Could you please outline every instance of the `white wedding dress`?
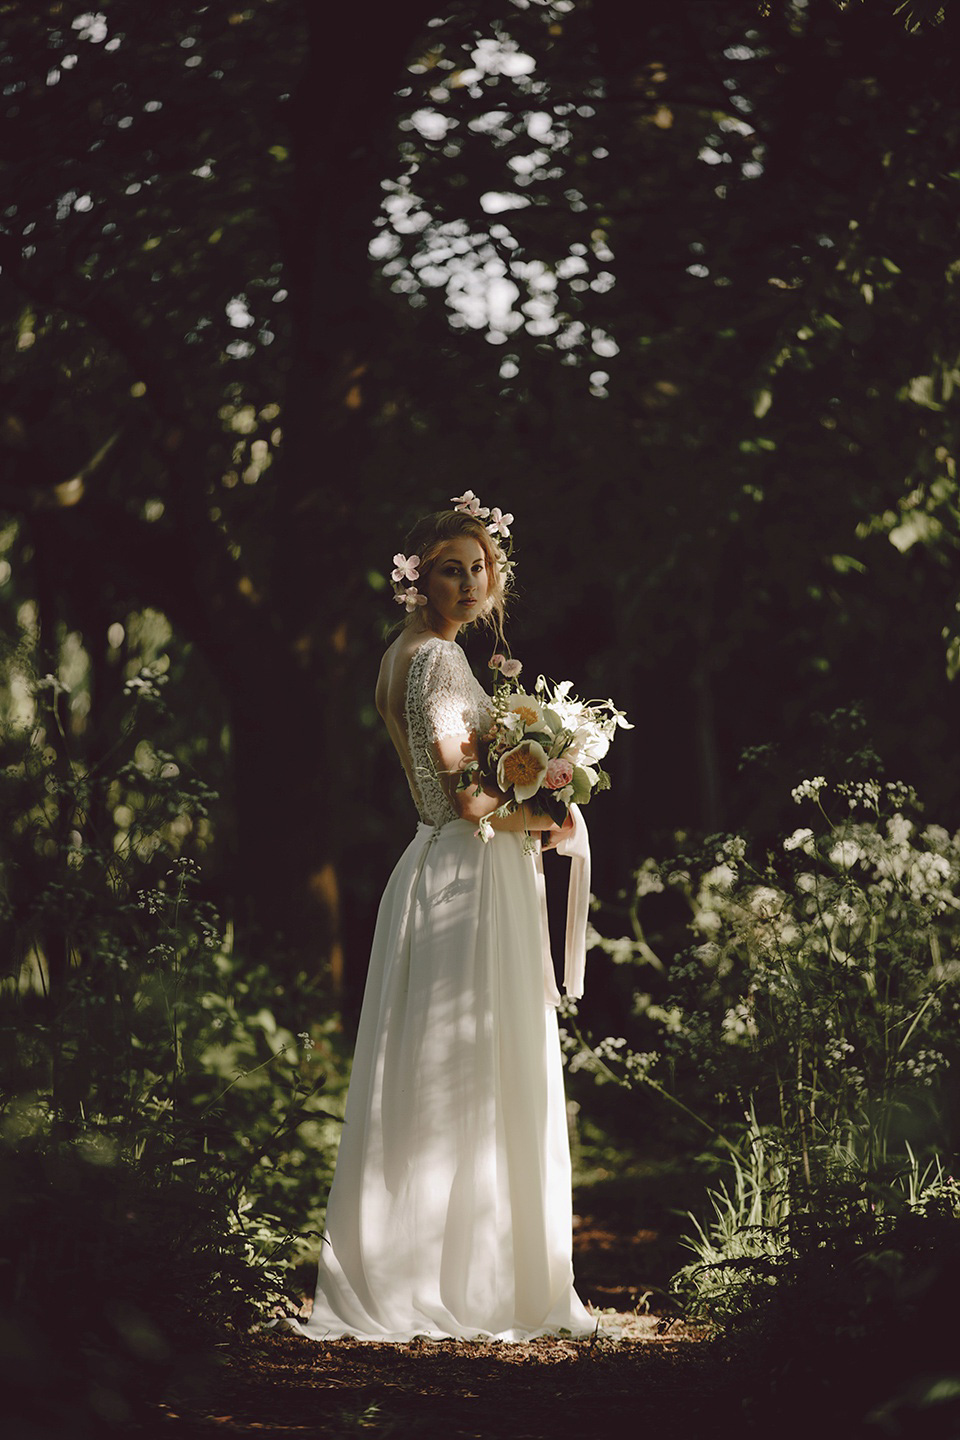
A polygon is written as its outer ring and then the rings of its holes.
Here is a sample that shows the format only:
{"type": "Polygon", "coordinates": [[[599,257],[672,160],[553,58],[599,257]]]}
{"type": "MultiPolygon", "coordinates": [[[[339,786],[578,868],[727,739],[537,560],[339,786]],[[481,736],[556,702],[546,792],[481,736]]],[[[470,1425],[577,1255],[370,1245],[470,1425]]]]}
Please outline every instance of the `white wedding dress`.
{"type": "Polygon", "coordinates": [[[593,1334],[595,1327],[573,1286],[571,1173],[556,1012],[545,991],[537,865],[517,833],[499,833],[486,845],[476,837],[474,823],[458,818],[438,777],[434,746],[439,739],[479,728],[488,700],[457,643],[430,637],[414,653],[406,683],[408,776],[422,821],[387,884],[377,920],[312,1315],[294,1328],[313,1340],[352,1336],[371,1341],[406,1341],[415,1336],[523,1340],[547,1333],[593,1334]]]}

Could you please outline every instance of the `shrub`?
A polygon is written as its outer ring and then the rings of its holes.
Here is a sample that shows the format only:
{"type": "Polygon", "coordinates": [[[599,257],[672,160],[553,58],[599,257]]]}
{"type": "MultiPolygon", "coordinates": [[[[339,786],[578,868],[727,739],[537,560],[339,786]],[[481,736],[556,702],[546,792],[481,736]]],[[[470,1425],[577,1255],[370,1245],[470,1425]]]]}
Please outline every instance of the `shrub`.
{"type": "Polygon", "coordinates": [[[960,1190],[950,1171],[955,1139],[949,1075],[956,1062],[960,988],[960,835],[923,821],[917,797],[906,785],[863,780],[829,784],[820,776],[797,785],[792,798],[809,809],[808,821],[763,855],[742,836],[711,836],[701,851],[661,863],[647,859],[637,873],[627,936],[593,939],[617,963],[642,969],[648,985],[635,988],[631,1033],[590,1042],[579,1032],[575,1006],[566,1026],[567,1063],[625,1087],[653,1089],[697,1124],[715,1178],[704,1216],[692,1217],[686,1244],[696,1257],[673,1281],[688,1308],[719,1321],[758,1379],[753,1418],[759,1429],[801,1434],[830,1414],[831,1433],[955,1434],[960,1380],[940,1307],[960,1276],[960,1190]],[[687,934],[673,947],[650,938],[644,924],[651,897],[683,903],[687,934]]]}
{"type": "Polygon", "coordinates": [[[743,837],[713,837],[700,857],[681,857],[661,866],[648,860],[637,875],[635,936],[595,942],[622,961],[642,964],[653,952],[638,921],[643,897],[666,889],[685,899],[695,942],[668,958],[661,995],[637,991],[633,1006],[652,1043],[642,1050],[622,1037],[609,1037],[590,1047],[582,1062],[626,1084],[655,1083],[704,1113],[710,1123],[739,1125],[749,1108],[762,1126],[774,1126],[791,1172],[812,1184],[819,1157],[842,1152],[869,1172],[906,1141],[943,1145],[947,1137],[940,1105],[945,1077],[956,1054],[957,1018],[960,1014],[960,836],[919,821],[917,797],[904,785],[863,782],[836,787],[835,800],[846,812],[834,820],[825,809],[826,783],[820,778],[797,787],[796,800],[813,800],[819,825],[800,828],[757,863],[743,837]]]}
{"type": "Polygon", "coordinates": [[[634,992],[634,1033],[587,1043],[577,1029],[576,1011],[567,1022],[567,1062],[629,1087],[651,1086],[698,1121],[712,1139],[712,1154],[733,1154],[732,1183],[746,1211],[800,1213],[821,1186],[841,1179],[871,1205],[886,1204],[884,1184],[910,1169],[912,1157],[947,1154],[953,1141],[946,1078],[956,1057],[960,991],[960,837],[921,820],[917,797],[903,784],[859,781],[830,786],[820,777],[797,786],[793,799],[813,807],[813,819],[758,859],[743,836],[713,836],[699,855],[645,862],[637,873],[630,936],[593,939],[619,963],[655,968],[655,984],[634,992]],[[645,934],[640,911],[655,895],[673,895],[686,905],[689,942],[662,956],[645,934]],[[765,1156],[766,1175],[756,1168],[759,1154],[765,1156]]]}
{"type": "Polygon", "coordinates": [[[213,797],[144,731],[163,727],[163,710],[152,678],[139,677],[111,753],[97,764],[75,758],[57,717],[58,686],[39,686],[36,718],[4,734],[0,803],[10,820],[5,842],[0,918],[10,957],[0,994],[0,1363],[38,1433],[91,1430],[128,1419],[140,1399],[191,1369],[183,1355],[230,1327],[245,1326],[287,1294],[290,1269],[315,1240],[332,1163],[335,1121],[319,1101],[325,1063],[338,1060],[336,1022],[319,1020],[295,1035],[290,1020],[323,1010],[325,998],[316,982],[277,983],[266,963],[245,966],[201,890],[199,867],[185,847],[213,797]]]}

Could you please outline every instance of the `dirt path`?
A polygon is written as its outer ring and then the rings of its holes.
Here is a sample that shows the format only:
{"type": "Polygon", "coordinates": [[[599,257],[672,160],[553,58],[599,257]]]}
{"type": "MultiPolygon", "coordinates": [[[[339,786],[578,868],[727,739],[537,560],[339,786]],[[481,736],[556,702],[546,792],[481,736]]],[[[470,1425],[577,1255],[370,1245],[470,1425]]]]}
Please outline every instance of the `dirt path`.
{"type": "Polygon", "coordinates": [[[681,1323],[666,1286],[679,1261],[663,1205],[637,1200],[629,1184],[621,1191],[598,1185],[580,1192],[573,1236],[578,1291],[598,1315],[601,1327],[592,1342],[548,1338],[525,1344],[415,1341],[405,1345],[378,1345],[347,1341],[319,1344],[286,1334],[263,1334],[225,1347],[221,1367],[200,1396],[170,1400],[150,1423],[171,1440],[209,1440],[215,1436],[270,1440],[411,1437],[415,1440],[587,1440],[628,1423],[662,1440],[716,1440],[718,1414],[737,1415],[741,1408],[728,1371],[701,1333],[681,1323]],[[635,1228],[639,1217],[659,1228],[635,1228]]]}
{"type": "Polygon", "coordinates": [[[506,1440],[583,1440],[630,1419],[663,1440],[697,1440],[717,1432],[717,1406],[722,1397],[725,1377],[709,1349],[676,1325],[658,1335],[656,1319],[642,1320],[623,1316],[623,1337],[576,1343],[552,1338],[516,1345],[417,1341],[407,1345],[375,1345],[344,1341],[323,1345],[292,1337],[258,1337],[231,1351],[208,1402],[199,1407],[165,1407],[158,1419],[158,1432],[178,1437],[255,1436],[270,1440],[292,1437],[417,1437],[422,1440],[468,1440],[482,1436],[506,1440]]]}
{"type": "Polygon", "coordinates": [[[577,1286],[601,1317],[597,1337],[587,1342],[550,1338],[524,1344],[413,1341],[405,1345],[378,1345],[344,1341],[321,1345],[288,1335],[265,1334],[237,1343],[224,1352],[222,1367],[200,1399],[172,1401],[157,1415],[158,1432],[177,1440],[249,1436],[264,1440],[412,1437],[416,1440],[471,1440],[493,1436],[500,1440],[585,1440],[629,1419],[663,1440],[715,1440],[717,1407],[730,1380],[700,1333],[670,1316],[671,1300],[658,1286],[657,1233],[624,1226],[621,1216],[589,1213],[578,1216],[575,1233],[577,1286]],[[636,1315],[637,1304],[661,1313],[636,1315]]]}

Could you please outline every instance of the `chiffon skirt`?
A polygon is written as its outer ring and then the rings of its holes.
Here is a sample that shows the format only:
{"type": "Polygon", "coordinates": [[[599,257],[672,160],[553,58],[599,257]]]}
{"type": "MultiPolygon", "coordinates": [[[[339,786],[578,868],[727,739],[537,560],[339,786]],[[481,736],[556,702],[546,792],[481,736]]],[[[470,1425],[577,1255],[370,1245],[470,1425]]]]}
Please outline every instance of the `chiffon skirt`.
{"type": "Polygon", "coordinates": [[[595,1327],[573,1288],[571,1174],[556,1011],[545,999],[540,908],[535,861],[522,852],[522,835],[501,833],[483,845],[467,820],[454,820],[438,828],[422,824],[395,869],[380,904],[312,1314],[297,1330],[315,1340],[346,1336],[400,1342],[416,1336],[522,1340],[548,1333],[592,1334],[595,1327]]]}

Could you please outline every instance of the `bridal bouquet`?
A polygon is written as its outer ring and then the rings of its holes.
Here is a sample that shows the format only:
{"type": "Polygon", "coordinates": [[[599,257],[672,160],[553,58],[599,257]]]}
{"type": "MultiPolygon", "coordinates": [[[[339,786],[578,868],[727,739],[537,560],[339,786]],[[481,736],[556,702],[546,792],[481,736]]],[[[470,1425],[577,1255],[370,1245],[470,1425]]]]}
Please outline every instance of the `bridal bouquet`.
{"type": "Polygon", "coordinates": [[[490,663],[496,674],[490,727],[478,738],[478,759],[465,768],[459,786],[496,787],[508,797],[498,809],[480,821],[477,835],[486,842],[495,834],[490,819],[511,813],[526,802],[562,825],[571,804],[585,805],[595,791],[610,788],[610,778],[597,762],[604,758],[618,728],[634,728],[610,700],[585,702],[571,695],[572,681],[555,684],[540,675],[531,694],[520,687],[521,662],[495,654],[490,663]]]}

